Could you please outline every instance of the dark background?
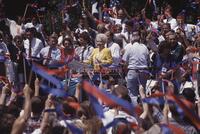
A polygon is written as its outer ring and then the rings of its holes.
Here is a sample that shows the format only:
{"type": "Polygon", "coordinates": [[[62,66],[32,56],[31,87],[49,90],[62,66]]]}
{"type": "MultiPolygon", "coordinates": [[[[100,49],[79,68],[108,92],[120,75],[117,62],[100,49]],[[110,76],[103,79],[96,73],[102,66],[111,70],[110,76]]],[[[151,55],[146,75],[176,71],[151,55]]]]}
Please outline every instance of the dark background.
{"type": "MultiPolygon", "coordinates": [[[[29,4],[27,3],[31,4],[35,2],[39,3],[40,6],[47,6],[47,2],[52,0],[3,0],[4,8],[5,13],[8,18],[15,19],[18,17],[16,16],[23,16],[25,10],[26,4],[29,4]]],[[[27,11],[27,16],[34,14],[33,8],[32,10],[30,6],[27,11]]]]}
{"type": "Polygon", "coordinates": [[[21,15],[22,17],[26,6],[26,4],[31,2],[31,0],[3,0],[4,6],[5,8],[4,9],[7,17],[9,18],[16,19],[16,15],[17,16],[21,15]]]}
{"type": "MultiPolygon", "coordinates": [[[[23,14],[27,3],[33,3],[33,2],[37,0],[35,0],[3,0],[4,6],[5,4],[5,8],[6,16],[8,16],[10,18],[16,18],[16,16],[20,15],[22,16],[23,14]]],[[[181,9],[185,7],[187,2],[187,0],[166,0],[171,6],[172,4],[172,6],[174,10],[174,15],[178,15],[176,14],[181,11],[181,9]]],[[[143,4],[144,4],[146,0],[130,0],[131,1],[137,1],[141,4],[140,7],[143,7],[143,4]]],[[[48,0],[38,0],[37,1],[41,4],[39,5],[45,5],[45,4],[48,0]]],[[[127,4],[128,6],[129,4],[129,0],[126,0],[125,0],[127,4]]],[[[28,10],[28,14],[31,14],[31,12],[32,11],[28,10]]],[[[164,1],[162,0],[157,0],[160,1],[164,1]]]]}

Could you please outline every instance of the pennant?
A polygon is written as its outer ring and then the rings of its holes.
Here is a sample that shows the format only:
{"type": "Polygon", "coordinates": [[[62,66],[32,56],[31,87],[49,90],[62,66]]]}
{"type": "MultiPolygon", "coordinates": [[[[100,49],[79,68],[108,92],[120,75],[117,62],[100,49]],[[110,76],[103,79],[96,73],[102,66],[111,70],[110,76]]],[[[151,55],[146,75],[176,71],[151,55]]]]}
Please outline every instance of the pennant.
{"type": "MultiPolygon", "coordinates": [[[[188,108],[181,100],[172,93],[171,94],[170,92],[166,94],[166,100],[167,98],[168,102],[178,104],[176,105],[177,107],[177,112],[181,114],[179,115],[181,115],[185,114],[193,123],[199,130],[200,128],[200,121],[199,117],[188,108]]],[[[152,97],[164,96],[164,94],[160,93],[159,93],[158,94],[154,94],[149,97],[152,97]]],[[[148,101],[147,102],[148,104],[148,101]]]]}
{"type": "Polygon", "coordinates": [[[163,134],[175,134],[173,133],[180,134],[185,134],[185,133],[183,129],[172,124],[161,124],[159,125],[161,128],[161,130],[163,134]]]}
{"type": "Polygon", "coordinates": [[[107,96],[103,94],[100,90],[93,86],[88,82],[84,81],[83,87],[83,91],[84,90],[89,94],[99,99],[105,103],[105,105],[112,106],[116,106],[115,102],[112,100],[107,96]]]}
{"type": "Polygon", "coordinates": [[[63,88],[62,87],[62,85],[60,81],[54,77],[48,74],[45,70],[41,68],[36,64],[32,64],[32,71],[39,75],[45,79],[53,84],[59,89],[63,88]]]}
{"type": "Polygon", "coordinates": [[[183,129],[172,124],[169,124],[168,127],[174,132],[178,134],[185,134],[184,130],[183,129]]]}
{"type": "Polygon", "coordinates": [[[160,126],[162,133],[163,134],[173,134],[172,130],[167,126],[169,125],[163,124],[158,125],[160,126]]]}
{"type": "Polygon", "coordinates": [[[68,102],[68,105],[76,110],[80,109],[80,104],[75,102],[68,102]]]}
{"type": "Polygon", "coordinates": [[[54,75],[62,78],[66,75],[64,74],[70,69],[68,67],[61,63],[62,64],[49,65],[48,67],[40,65],[36,63],[34,63],[36,66],[44,70],[47,74],[52,75],[54,75]],[[55,68],[53,69],[48,69],[50,68],[55,68]]]}
{"type": "Polygon", "coordinates": [[[64,66],[66,64],[62,63],[55,63],[57,64],[52,64],[48,65],[48,68],[51,69],[52,68],[53,69],[57,68],[56,69],[64,66]]]}
{"type": "Polygon", "coordinates": [[[139,127],[136,123],[130,122],[129,122],[124,118],[116,118],[114,119],[113,120],[113,121],[109,123],[100,130],[100,133],[105,133],[107,129],[109,129],[111,127],[115,126],[120,122],[122,122],[126,124],[130,124],[131,128],[133,129],[137,129],[139,127]]]}
{"type": "Polygon", "coordinates": [[[193,123],[199,130],[200,128],[200,121],[199,117],[188,108],[179,98],[174,95],[175,94],[169,93],[171,94],[167,95],[167,99],[170,100],[171,100],[175,101],[178,105],[184,112],[184,113],[193,123]]]}
{"type": "Polygon", "coordinates": [[[164,105],[165,103],[165,102],[164,98],[159,98],[161,97],[157,98],[151,98],[147,97],[147,98],[142,99],[142,102],[149,104],[156,105],[164,105]]]}
{"type": "Polygon", "coordinates": [[[121,106],[124,111],[130,113],[128,114],[134,115],[137,108],[135,107],[130,103],[122,99],[117,97],[117,96],[110,94],[109,94],[105,91],[104,90],[100,90],[96,87],[92,86],[89,82],[85,81],[84,81],[83,85],[83,89],[89,94],[95,97],[96,98],[101,100],[105,105],[113,107],[116,106],[121,106]]]}
{"type": "Polygon", "coordinates": [[[98,101],[94,96],[90,95],[89,96],[90,102],[91,102],[93,107],[97,114],[100,118],[104,118],[104,114],[102,113],[104,113],[103,108],[101,104],[100,105],[98,101]]]}
{"type": "Polygon", "coordinates": [[[53,88],[49,88],[48,86],[44,85],[40,85],[40,86],[45,93],[51,94],[56,97],[60,97],[63,98],[69,96],[65,90],[53,88]]]}

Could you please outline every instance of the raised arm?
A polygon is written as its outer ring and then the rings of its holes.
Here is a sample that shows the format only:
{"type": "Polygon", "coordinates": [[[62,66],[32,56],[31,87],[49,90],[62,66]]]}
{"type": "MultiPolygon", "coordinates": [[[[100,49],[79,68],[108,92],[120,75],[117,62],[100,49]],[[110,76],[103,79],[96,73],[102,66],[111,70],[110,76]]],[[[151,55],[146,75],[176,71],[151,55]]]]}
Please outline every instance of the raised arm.
{"type": "Polygon", "coordinates": [[[20,116],[16,119],[12,128],[12,130],[11,134],[22,134],[23,132],[27,121],[30,116],[31,110],[31,94],[30,96],[31,91],[30,87],[26,84],[23,90],[25,98],[24,108],[24,112],[22,116],[20,116]]]}
{"type": "MultiPolygon", "coordinates": [[[[148,106],[148,104],[144,103],[142,103],[143,111],[143,112],[140,116],[140,118],[145,119],[147,117],[149,109],[148,106]]],[[[144,88],[141,84],[139,87],[139,91],[141,99],[144,99],[146,96],[144,92],[144,88]]]]}
{"type": "Polygon", "coordinates": [[[6,85],[2,88],[2,92],[0,98],[0,105],[5,105],[6,101],[5,103],[7,92],[8,94],[9,89],[8,85],[6,85]]]}
{"type": "Polygon", "coordinates": [[[39,79],[37,78],[36,77],[34,85],[35,87],[35,91],[34,96],[39,96],[39,79]]]}

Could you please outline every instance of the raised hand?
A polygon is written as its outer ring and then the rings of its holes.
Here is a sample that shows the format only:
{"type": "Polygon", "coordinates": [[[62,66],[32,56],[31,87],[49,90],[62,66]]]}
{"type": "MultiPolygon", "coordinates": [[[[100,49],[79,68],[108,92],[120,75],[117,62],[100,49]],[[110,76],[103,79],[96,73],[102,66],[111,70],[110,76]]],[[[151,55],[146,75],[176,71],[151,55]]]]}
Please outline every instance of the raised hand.
{"type": "Polygon", "coordinates": [[[10,84],[6,84],[2,89],[2,94],[8,94],[10,90],[9,85],[10,84]]]}
{"type": "Polygon", "coordinates": [[[26,84],[23,90],[24,96],[26,97],[30,96],[30,95],[32,91],[28,84],[26,84]]]}

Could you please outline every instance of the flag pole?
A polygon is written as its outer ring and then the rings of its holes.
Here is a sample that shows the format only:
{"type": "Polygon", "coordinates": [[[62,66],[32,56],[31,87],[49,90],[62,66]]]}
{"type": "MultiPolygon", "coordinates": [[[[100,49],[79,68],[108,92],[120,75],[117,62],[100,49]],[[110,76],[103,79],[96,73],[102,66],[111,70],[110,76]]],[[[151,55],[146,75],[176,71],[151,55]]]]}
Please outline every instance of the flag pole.
{"type": "Polygon", "coordinates": [[[23,56],[23,64],[24,70],[23,68],[24,72],[24,76],[25,84],[27,84],[27,78],[26,65],[25,58],[23,56]]]}
{"type": "Polygon", "coordinates": [[[26,4],[26,7],[24,12],[23,19],[24,20],[29,6],[29,4],[26,4]]]}

